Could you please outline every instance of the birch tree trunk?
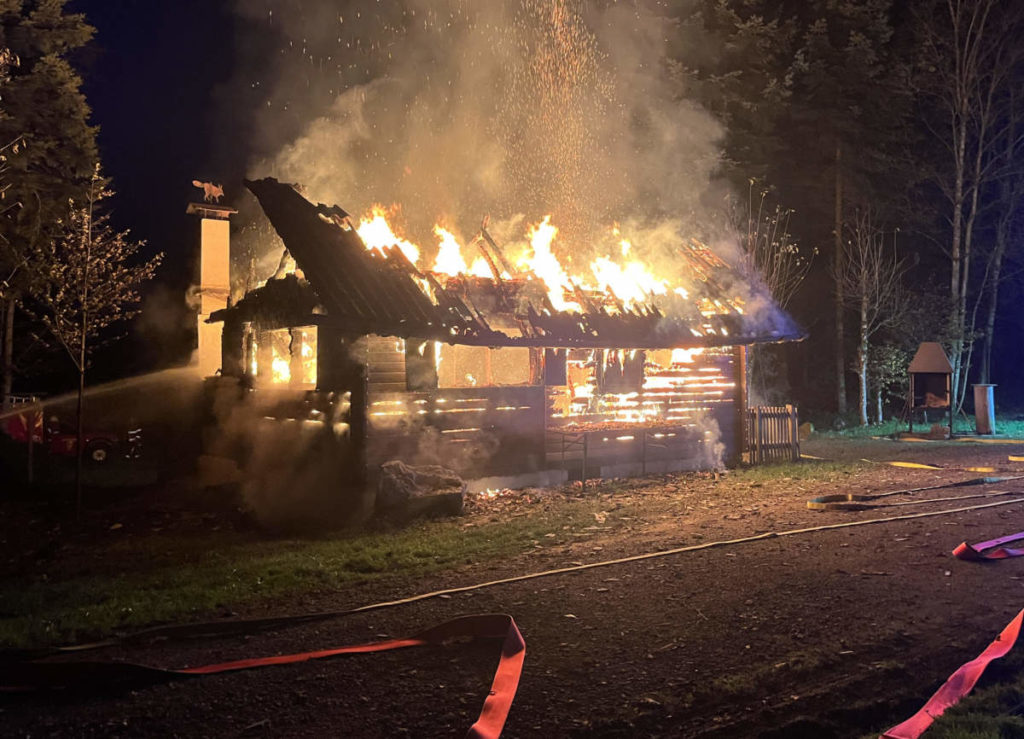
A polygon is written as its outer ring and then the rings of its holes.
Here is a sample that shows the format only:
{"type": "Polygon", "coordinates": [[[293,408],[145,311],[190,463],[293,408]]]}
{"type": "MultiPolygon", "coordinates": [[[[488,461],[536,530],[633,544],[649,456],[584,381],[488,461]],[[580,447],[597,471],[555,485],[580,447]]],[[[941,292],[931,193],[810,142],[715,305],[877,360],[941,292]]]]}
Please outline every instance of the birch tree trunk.
{"type": "Polygon", "coordinates": [[[992,356],[994,340],[994,331],[999,293],[999,282],[1001,275],[1001,268],[1006,249],[1006,239],[1000,234],[993,260],[986,318],[985,322],[980,374],[980,382],[986,384],[991,383],[992,373],[992,356]]]}
{"type": "Polygon", "coordinates": [[[859,319],[858,352],[858,364],[859,398],[858,409],[860,417],[860,425],[865,426],[869,424],[868,411],[869,396],[868,375],[869,345],[870,339],[869,310],[869,297],[868,292],[864,291],[861,296],[859,319]]]}
{"type": "MultiPolygon", "coordinates": [[[[1004,176],[1000,184],[1000,212],[997,223],[995,245],[990,260],[988,276],[988,302],[984,325],[980,375],[980,382],[986,384],[992,382],[992,356],[994,341],[994,330],[997,312],[1002,265],[1011,237],[1015,212],[1024,184],[1024,178],[1013,169],[1004,176]]],[[[1016,90],[1010,90],[1010,114],[1008,129],[1005,134],[1006,146],[1004,156],[1005,161],[1009,163],[1014,162],[1017,145],[1017,118],[1018,114],[1016,90]]]]}

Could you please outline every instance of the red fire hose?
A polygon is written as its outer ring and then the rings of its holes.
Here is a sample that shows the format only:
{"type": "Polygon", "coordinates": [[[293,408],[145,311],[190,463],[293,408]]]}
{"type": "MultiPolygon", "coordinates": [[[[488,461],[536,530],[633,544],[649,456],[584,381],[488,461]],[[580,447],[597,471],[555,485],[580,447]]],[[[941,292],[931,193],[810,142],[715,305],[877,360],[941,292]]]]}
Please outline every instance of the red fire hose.
{"type": "Polygon", "coordinates": [[[1014,534],[971,545],[965,542],[961,544],[953,551],[953,555],[962,560],[971,561],[991,561],[1005,559],[1013,557],[1024,556],[1024,550],[1004,547],[1004,544],[1024,539],[1024,532],[1014,534]]]}
{"type": "Polygon", "coordinates": [[[1006,655],[1016,643],[1024,620],[1024,609],[1007,626],[1001,633],[979,656],[963,665],[950,676],[947,680],[917,713],[907,720],[882,734],[882,739],[918,739],[944,711],[954,705],[971,691],[990,662],[1006,655]]]}
{"type": "MultiPolygon", "coordinates": [[[[881,739],[916,739],[927,730],[936,718],[969,694],[990,662],[1006,655],[1015,644],[1020,632],[1024,613],[1023,609],[981,655],[960,667],[914,716],[884,733],[881,739]]],[[[1000,560],[1024,555],[1024,549],[1006,548],[1005,544],[1024,539],[1024,532],[1010,535],[974,544],[962,543],[952,552],[960,560],[980,562],[1000,560]]]]}
{"type": "Polygon", "coordinates": [[[492,682],[491,689],[477,720],[467,732],[468,739],[499,739],[517,690],[525,657],[525,643],[512,617],[501,613],[460,617],[430,628],[411,637],[302,653],[240,660],[175,670],[118,662],[25,662],[0,664],[0,692],[20,692],[45,689],[65,689],[115,683],[140,685],[283,664],[290,664],[350,654],[370,653],[431,644],[438,645],[455,638],[464,637],[503,639],[501,657],[492,682]]]}

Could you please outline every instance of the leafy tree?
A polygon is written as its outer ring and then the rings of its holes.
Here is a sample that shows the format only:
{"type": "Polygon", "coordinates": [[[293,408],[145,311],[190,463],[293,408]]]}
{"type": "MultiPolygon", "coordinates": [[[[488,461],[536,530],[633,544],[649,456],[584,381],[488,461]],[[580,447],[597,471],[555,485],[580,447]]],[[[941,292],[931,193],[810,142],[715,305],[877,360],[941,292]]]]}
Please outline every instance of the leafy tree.
{"type": "Polygon", "coordinates": [[[890,339],[873,343],[870,349],[869,380],[873,389],[875,410],[875,421],[879,424],[884,423],[884,409],[887,402],[896,402],[901,409],[906,402],[909,385],[907,369],[911,360],[912,354],[904,348],[890,339]]]}
{"type": "Polygon", "coordinates": [[[79,374],[78,404],[76,498],[79,508],[81,503],[81,470],[83,450],[83,426],[82,403],[87,369],[91,352],[102,338],[108,337],[112,327],[137,315],[141,286],[152,277],[163,255],[144,260],[140,259],[139,251],[143,243],[131,239],[127,231],[118,232],[109,224],[109,214],[97,209],[112,194],[97,165],[83,203],[70,201],[66,217],[57,220],[58,234],[37,250],[29,261],[35,286],[33,303],[44,326],[71,360],[79,374]]]}
{"type": "Polygon", "coordinates": [[[18,63],[8,66],[9,77],[3,86],[2,113],[0,117],[0,145],[23,139],[24,148],[6,161],[6,201],[17,205],[8,218],[0,221],[0,273],[5,282],[2,294],[4,348],[0,355],[0,396],[6,397],[12,386],[15,312],[31,289],[31,279],[39,270],[25,270],[26,260],[57,235],[69,199],[84,201],[89,190],[96,155],[95,128],[88,125],[90,111],[80,90],[81,80],[68,61],[68,55],[85,44],[94,34],[83,15],[66,12],[66,0],[0,0],[0,48],[5,48],[18,63]]]}
{"type": "Polygon", "coordinates": [[[760,182],[771,181],[775,163],[782,159],[785,146],[784,113],[791,101],[791,65],[798,38],[798,26],[795,19],[784,14],[779,3],[768,0],[709,0],[690,25],[700,25],[701,44],[693,44],[695,57],[686,61],[690,94],[695,96],[726,126],[724,171],[740,192],[751,177],[760,182]]]}

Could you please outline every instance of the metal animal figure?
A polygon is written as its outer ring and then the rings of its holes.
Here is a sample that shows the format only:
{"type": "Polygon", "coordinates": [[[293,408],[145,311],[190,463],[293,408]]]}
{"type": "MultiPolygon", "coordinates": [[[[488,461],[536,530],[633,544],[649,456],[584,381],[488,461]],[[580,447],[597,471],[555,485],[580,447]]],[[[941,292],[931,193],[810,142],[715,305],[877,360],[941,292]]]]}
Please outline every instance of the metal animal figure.
{"type": "Polygon", "coordinates": [[[204,201],[208,203],[218,203],[224,195],[222,186],[207,182],[202,182],[198,180],[193,180],[192,184],[196,187],[202,189],[204,193],[204,201]]]}

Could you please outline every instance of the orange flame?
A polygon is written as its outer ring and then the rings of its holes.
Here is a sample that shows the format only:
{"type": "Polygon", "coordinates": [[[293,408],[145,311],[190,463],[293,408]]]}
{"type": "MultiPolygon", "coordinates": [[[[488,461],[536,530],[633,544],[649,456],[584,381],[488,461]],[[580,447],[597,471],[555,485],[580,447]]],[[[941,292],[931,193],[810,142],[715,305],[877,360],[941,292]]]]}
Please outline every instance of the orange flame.
{"type": "Polygon", "coordinates": [[[461,253],[461,248],[455,237],[451,232],[439,225],[434,225],[434,233],[439,239],[439,250],[433,268],[434,272],[454,276],[467,273],[467,265],[461,253]]]}
{"type": "MultiPolygon", "coordinates": [[[[581,275],[569,272],[554,253],[554,245],[560,229],[552,223],[552,215],[546,215],[542,220],[526,229],[529,247],[516,263],[528,277],[530,273],[543,282],[550,302],[556,311],[582,312],[577,296],[581,293],[592,295],[597,303],[604,303],[607,309],[616,310],[605,298],[609,297],[626,309],[633,309],[648,302],[655,296],[672,295],[685,300],[691,300],[690,289],[658,276],[652,268],[640,260],[634,242],[626,238],[617,224],[609,231],[621,257],[602,256],[592,261],[581,275]]],[[[438,251],[431,270],[436,274],[452,277],[466,275],[487,279],[495,279],[491,264],[481,254],[470,259],[452,230],[437,224],[433,229],[438,241],[438,251]]],[[[361,220],[356,230],[368,249],[381,250],[396,245],[414,265],[418,262],[421,251],[417,245],[401,236],[388,220],[399,208],[376,205],[361,220]]],[[[704,318],[732,313],[743,314],[743,301],[739,298],[720,298],[696,297],[694,306],[704,318]]],[[[704,245],[694,240],[689,260],[694,270],[694,281],[708,281],[707,269],[723,263],[704,245]]],[[[427,280],[417,280],[427,297],[437,305],[437,298],[427,280]]],[[[697,338],[717,331],[708,324],[690,330],[697,338]]]]}
{"type": "Polygon", "coordinates": [[[369,249],[375,249],[382,252],[385,247],[397,246],[411,263],[417,263],[420,251],[416,245],[396,235],[387,219],[388,212],[382,205],[374,205],[369,216],[364,216],[356,230],[360,238],[369,249]]]}
{"type": "Polygon", "coordinates": [[[551,249],[552,244],[558,233],[558,228],[551,224],[551,216],[547,214],[540,223],[530,228],[528,232],[532,253],[521,259],[519,264],[527,266],[544,282],[548,289],[548,296],[554,308],[559,311],[581,311],[578,303],[564,299],[565,290],[572,290],[572,284],[568,275],[551,249]]]}

